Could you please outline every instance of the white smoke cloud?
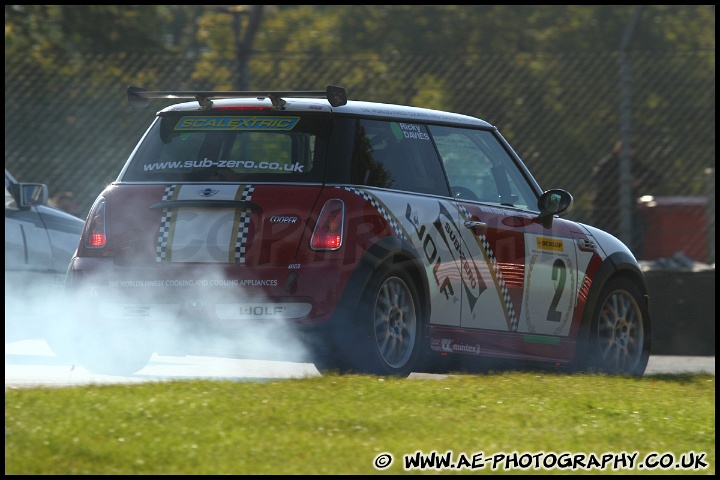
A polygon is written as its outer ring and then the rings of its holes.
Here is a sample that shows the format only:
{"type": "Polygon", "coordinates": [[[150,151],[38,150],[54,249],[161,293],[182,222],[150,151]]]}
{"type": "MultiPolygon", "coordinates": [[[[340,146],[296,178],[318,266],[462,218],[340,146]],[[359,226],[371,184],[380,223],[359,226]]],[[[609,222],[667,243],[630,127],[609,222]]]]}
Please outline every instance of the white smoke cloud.
{"type": "MultiPolygon", "coordinates": [[[[153,282],[143,280],[119,282],[110,278],[93,283],[102,288],[88,288],[69,295],[61,285],[62,278],[49,282],[38,274],[9,278],[6,271],[5,293],[6,343],[32,339],[44,339],[54,353],[70,366],[82,366],[98,372],[120,375],[137,375],[168,363],[178,364],[174,371],[183,376],[181,359],[187,355],[192,357],[195,368],[200,358],[246,359],[245,366],[251,367],[253,377],[273,377],[288,371],[281,362],[294,362],[302,365],[295,372],[318,374],[311,364],[312,359],[304,344],[278,315],[288,311],[269,308],[267,301],[257,294],[258,288],[239,286],[237,281],[225,278],[221,273],[202,269],[202,273],[190,272],[183,278],[174,278],[153,282]],[[205,314],[210,311],[220,313],[219,317],[205,314]],[[171,301],[166,294],[170,292],[174,294],[171,301]],[[247,315],[241,315],[243,307],[247,315]]],[[[243,371],[206,372],[205,376],[243,378],[243,371]]],[[[238,369],[238,362],[218,363],[224,368],[238,369]]],[[[300,315],[302,307],[289,305],[300,315]]]]}

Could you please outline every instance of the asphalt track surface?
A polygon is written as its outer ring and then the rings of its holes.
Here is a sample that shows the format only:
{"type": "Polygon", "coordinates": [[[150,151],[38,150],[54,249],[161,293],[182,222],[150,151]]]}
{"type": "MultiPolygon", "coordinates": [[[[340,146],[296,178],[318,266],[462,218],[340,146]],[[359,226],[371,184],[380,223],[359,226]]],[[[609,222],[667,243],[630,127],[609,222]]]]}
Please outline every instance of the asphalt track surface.
{"type": "MultiPolygon", "coordinates": [[[[93,374],[70,361],[57,356],[43,340],[23,340],[5,344],[5,389],[40,386],[59,387],[98,384],[127,384],[186,379],[208,379],[242,381],[261,381],[318,376],[319,372],[312,364],[289,362],[193,356],[175,357],[154,355],[147,366],[135,374],[128,376],[114,376],[93,374]]],[[[715,356],[651,356],[644,375],[691,373],[706,373],[715,375],[715,356]]],[[[409,378],[430,378],[443,379],[444,375],[414,374],[409,378]]]]}

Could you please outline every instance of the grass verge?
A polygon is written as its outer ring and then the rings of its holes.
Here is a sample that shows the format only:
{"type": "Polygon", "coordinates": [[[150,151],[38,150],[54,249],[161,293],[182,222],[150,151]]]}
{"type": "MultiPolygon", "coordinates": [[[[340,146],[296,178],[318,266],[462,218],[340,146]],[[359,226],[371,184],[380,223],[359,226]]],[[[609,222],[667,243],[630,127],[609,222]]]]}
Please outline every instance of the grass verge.
{"type": "Polygon", "coordinates": [[[634,378],[587,374],[576,375],[526,372],[509,372],[478,375],[457,375],[442,379],[403,379],[362,376],[326,376],[259,383],[203,380],[55,388],[5,389],[5,474],[268,474],[489,473],[715,474],[715,375],[659,375],[634,378]],[[650,462],[693,463],[699,460],[707,465],[704,469],[649,468],[641,463],[647,458],[650,462]],[[424,469],[408,467],[404,457],[431,460],[436,459],[424,469]],[[581,462],[585,466],[572,471],[569,461],[581,462]],[[442,466],[446,457],[456,468],[442,466]]]}

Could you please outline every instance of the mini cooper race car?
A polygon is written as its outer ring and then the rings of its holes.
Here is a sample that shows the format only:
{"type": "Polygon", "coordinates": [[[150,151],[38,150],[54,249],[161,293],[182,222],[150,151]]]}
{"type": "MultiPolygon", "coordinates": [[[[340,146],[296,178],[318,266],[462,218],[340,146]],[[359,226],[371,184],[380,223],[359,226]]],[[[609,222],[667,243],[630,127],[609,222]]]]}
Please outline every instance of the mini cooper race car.
{"type": "Polygon", "coordinates": [[[331,85],[320,91],[150,91],[130,86],[127,91],[130,104],[140,107],[159,97],[189,100],[160,110],[114,181],[101,192],[91,209],[65,282],[76,309],[74,330],[78,362],[93,372],[125,374],[143,369],[153,354],[220,354],[278,359],[296,358],[314,363],[320,372],[406,376],[413,372],[438,372],[479,367],[485,362],[524,362],[574,370],[643,375],[649,357],[651,338],[647,285],[636,260],[624,243],[599,229],[560,218],[572,208],[572,195],[561,189],[543,190],[495,126],[470,116],[415,107],[348,100],[344,88],[331,85]]]}

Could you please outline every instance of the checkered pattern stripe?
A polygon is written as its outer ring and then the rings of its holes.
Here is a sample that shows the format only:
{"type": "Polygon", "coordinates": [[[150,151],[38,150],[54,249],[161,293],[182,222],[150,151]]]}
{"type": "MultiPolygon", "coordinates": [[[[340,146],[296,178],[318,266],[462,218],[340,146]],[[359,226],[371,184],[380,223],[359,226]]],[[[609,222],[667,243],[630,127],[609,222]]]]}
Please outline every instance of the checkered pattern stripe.
{"type": "MultiPolygon", "coordinates": [[[[501,271],[494,253],[485,235],[478,235],[479,244],[492,268],[498,285],[505,310],[510,322],[511,330],[515,333],[518,329],[518,322],[512,301],[509,294],[508,289],[503,279],[501,271]]],[[[460,204],[459,209],[463,220],[470,219],[470,213],[460,204]]]]}
{"type": "MultiPolygon", "coordinates": [[[[238,233],[235,246],[235,263],[244,264],[245,262],[246,245],[248,240],[250,220],[250,209],[246,209],[241,212],[238,225],[238,233]]],[[[255,186],[250,185],[246,185],[243,190],[239,200],[244,201],[250,201],[255,186]]]]}
{"type": "Polygon", "coordinates": [[[404,240],[408,239],[402,227],[394,216],[392,216],[381,202],[374,196],[366,192],[366,191],[351,187],[336,187],[341,188],[360,196],[371,204],[391,226],[395,232],[396,235],[404,240]]]}
{"type": "MultiPolygon", "coordinates": [[[[162,215],[163,215],[158,234],[156,245],[156,262],[161,263],[166,260],[168,243],[172,214],[171,209],[165,208],[162,215]]],[[[171,200],[178,185],[171,185],[166,188],[162,198],[163,201],[167,201],[171,200]]]]}

